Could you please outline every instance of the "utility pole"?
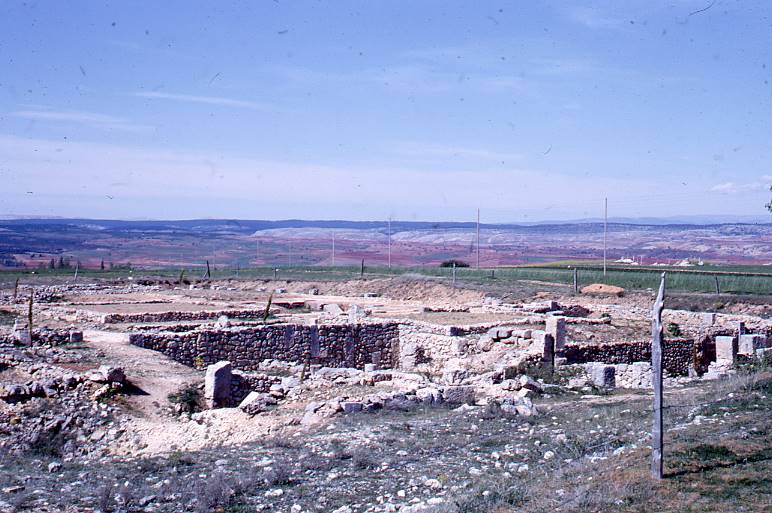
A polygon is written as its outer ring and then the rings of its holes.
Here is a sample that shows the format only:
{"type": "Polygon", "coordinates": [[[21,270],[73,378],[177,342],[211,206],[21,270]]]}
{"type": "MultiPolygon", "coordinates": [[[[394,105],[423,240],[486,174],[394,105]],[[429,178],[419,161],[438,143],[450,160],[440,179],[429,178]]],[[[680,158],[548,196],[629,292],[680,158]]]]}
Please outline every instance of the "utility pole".
{"type": "Polygon", "coordinates": [[[333,230],[332,235],[332,247],[331,264],[334,268],[335,264],[335,233],[333,230]]]}
{"type": "Polygon", "coordinates": [[[604,225],[603,248],[603,275],[606,276],[607,272],[607,239],[608,209],[608,205],[607,198],[604,198],[604,225]]]}
{"type": "Polygon", "coordinates": [[[476,263],[476,267],[479,271],[480,265],[480,210],[478,207],[477,212],[477,221],[476,230],[477,248],[476,263]]]}
{"type": "Polygon", "coordinates": [[[391,266],[391,217],[389,217],[388,222],[388,267],[390,270],[391,266]]]}

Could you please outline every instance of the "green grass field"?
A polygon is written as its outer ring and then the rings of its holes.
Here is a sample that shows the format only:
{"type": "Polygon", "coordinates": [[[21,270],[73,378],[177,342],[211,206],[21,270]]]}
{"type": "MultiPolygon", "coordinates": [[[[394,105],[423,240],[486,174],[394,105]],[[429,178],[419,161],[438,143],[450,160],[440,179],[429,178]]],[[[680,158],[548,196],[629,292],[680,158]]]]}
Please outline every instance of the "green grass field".
{"type": "MultiPolygon", "coordinates": [[[[629,289],[652,289],[657,287],[663,270],[668,273],[668,289],[676,291],[715,293],[717,276],[721,293],[772,295],[772,274],[769,267],[759,266],[708,266],[697,268],[637,268],[610,266],[605,277],[601,267],[585,264],[578,268],[579,287],[596,282],[619,286],[629,289]]],[[[459,283],[491,283],[505,284],[509,282],[536,281],[571,285],[573,281],[573,269],[567,262],[536,266],[506,267],[492,269],[456,268],[456,278],[459,283]]],[[[270,279],[275,278],[283,280],[339,281],[359,278],[361,273],[360,266],[313,267],[282,267],[276,271],[271,267],[240,269],[212,268],[212,279],[270,279]]],[[[100,280],[155,279],[178,280],[181,268],[120,270],[81,270],[78,274],[78,281],[100,280]]],[[[46,269],[33,271],[0,271],[0,285],[4,288],[12,287],[18,277],[20,284],[43,284],[51,282],[73,282],[74,270],[46,269]]],[[[453,269],[436,267],[366,267],[364,276],[369,278],[402,275],[417,275],[451,281],[453,269]]],[[[203,277],[205,268],[186,269],[184,278],[194,281],[203,277]]]]}

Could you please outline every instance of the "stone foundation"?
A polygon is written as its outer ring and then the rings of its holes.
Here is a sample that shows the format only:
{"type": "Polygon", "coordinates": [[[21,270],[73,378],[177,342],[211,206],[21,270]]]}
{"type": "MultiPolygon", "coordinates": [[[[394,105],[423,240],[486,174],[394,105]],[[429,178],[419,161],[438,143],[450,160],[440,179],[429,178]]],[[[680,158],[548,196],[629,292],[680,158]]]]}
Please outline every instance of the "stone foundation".
{"type": "Polygon", "coordinates": [[[11,334],[0,336],[0,344],[5,345],[49,346],[56,346],[71,343],[79,343],[83,341],[83,335],[81,331],[77,331],[65,329],[54,329],[43,328],[33,330],[30,341],[29,331],[25,329],[11,334]]]}
{"type": "MultiPolygon", "coordinates": [[[[651,342],[629,342],[614,344],[588,345],[565,344],[564,355],[568,364],[575,364],[595,362],[609,364],[632,364],[638,362],[651,362],[651,342]]],[[[701,347],[692,340],[684,339],[665,340],[663,351],[663,366],[666,373],[672,376],[689,376],[695,374],[698,360],[698,349],[701,347]]]]}
{"type": "Polygon", "coordinates": [[[101,316],[100,321],[106,324],[116,323],[137,322],[149,323],[150,322],[171,322],[205,320],[216,319],[222,316],[234,319],[253,319],[262,318],[264,314],[264,309],[259,310],[232,310],[210,311],[192,311],[188,312],[180,311],[174,311],[143,313],[119,313],[105,314],[101,316]]]}
{"type": "Polygon", "coordinates": [[[261,361],[269,359],[306,363],[331,367],[351,367],[361,369],[367,364],[374,364],[379,368],[392,368],[398,364],[399,346],[399,326],[395,323],[357,324],[311,326],[288,324],[218,330],[203,330],[184,333],[135,333],[130,336],[130,344],[158,351],[181,363],[191,366],[209,365],[221,361],[230,361],[236,369],[247,371],[257,371],[261,361]]]}

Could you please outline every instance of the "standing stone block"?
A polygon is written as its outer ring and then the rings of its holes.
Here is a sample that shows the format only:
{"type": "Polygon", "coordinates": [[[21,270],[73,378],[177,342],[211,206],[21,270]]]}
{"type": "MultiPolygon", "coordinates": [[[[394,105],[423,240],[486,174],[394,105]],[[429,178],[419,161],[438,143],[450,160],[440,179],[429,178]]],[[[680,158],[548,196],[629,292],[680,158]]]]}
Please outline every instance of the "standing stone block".
{"type": "Polygon", "coordinates": [[[616,368],[612,365],[595,364],[591,367],[590,374],[592,381],[595,386],[612,388],[616,386],[616,368]]]}
{"type": "Polygon", "coordinates": [[[32,346],[32,332],[28,329],[18,329],[14,331],[14,339],[16,343],[27,346],[32,346]]]}
{"type": "Polygon", "coordinates": [[[728,336],[718,336],[716,339],[716,362],[725,365],[735,365],[738,352],[738,341],[736,337],[728,336]]]}
{"type": "Polygon", "coordinates": [[[555,352],[562,352],[565,346],[566,332],[566,325],[565,318],[557,316],[552,316],[546,318],[546,332],[553,337],[555,345],[555,352]]]}
{"type": "Polygon", "coordinates": [[[443,388],[442,395],[445,402],[451,404],[475,404],[475,386],[460,385],[458,386],[450,386],[443,388]]]}
{"type": "Polygon", "coordinates": [[[753,356],[756,350],[765,347],[766,343],[766,337],[759,334],[743,334],[745,335],[740,335],[738,345],[738,354],[753,356]]]}
{"type": "Polygon", "coordinates": [[[232,373],[232,366],[230,362],[226,361],[222,361],[207,367],[205,379],[205,400],[208,408],[214,408],[230,406],[232,373]]]}
{"type": "Polygon", "coordinates": [[[716,314],[714,313],[703,313],[702,316],[702,325],[705,327],[709,327],[715,325],[716,321],[716,314]]]}
{"type": "Polygon", "coordinates": [[[468,341],[466,338],[457,338],[451,341],[451,346],[452,350],[455,355],[461,355],[466,353],[468,341]]]}

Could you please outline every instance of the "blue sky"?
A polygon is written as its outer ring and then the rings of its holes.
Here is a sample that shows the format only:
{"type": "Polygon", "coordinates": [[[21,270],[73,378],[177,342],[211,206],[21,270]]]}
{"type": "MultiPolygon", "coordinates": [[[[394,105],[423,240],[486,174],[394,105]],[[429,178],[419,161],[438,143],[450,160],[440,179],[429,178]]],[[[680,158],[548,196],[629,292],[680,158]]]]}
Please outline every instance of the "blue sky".
{"type": "Polygon", "coordinates": [[[772,2],[704,0],[573,2],[342,1],[268,2],[1,2],[0,20],[0,216],[27,215],[138,218],[366,219],[469,220],[480,206],[485,221],[524,221],[597,217],[607,195],[612,216],[763,215],[772,176],[772,2]]]}

